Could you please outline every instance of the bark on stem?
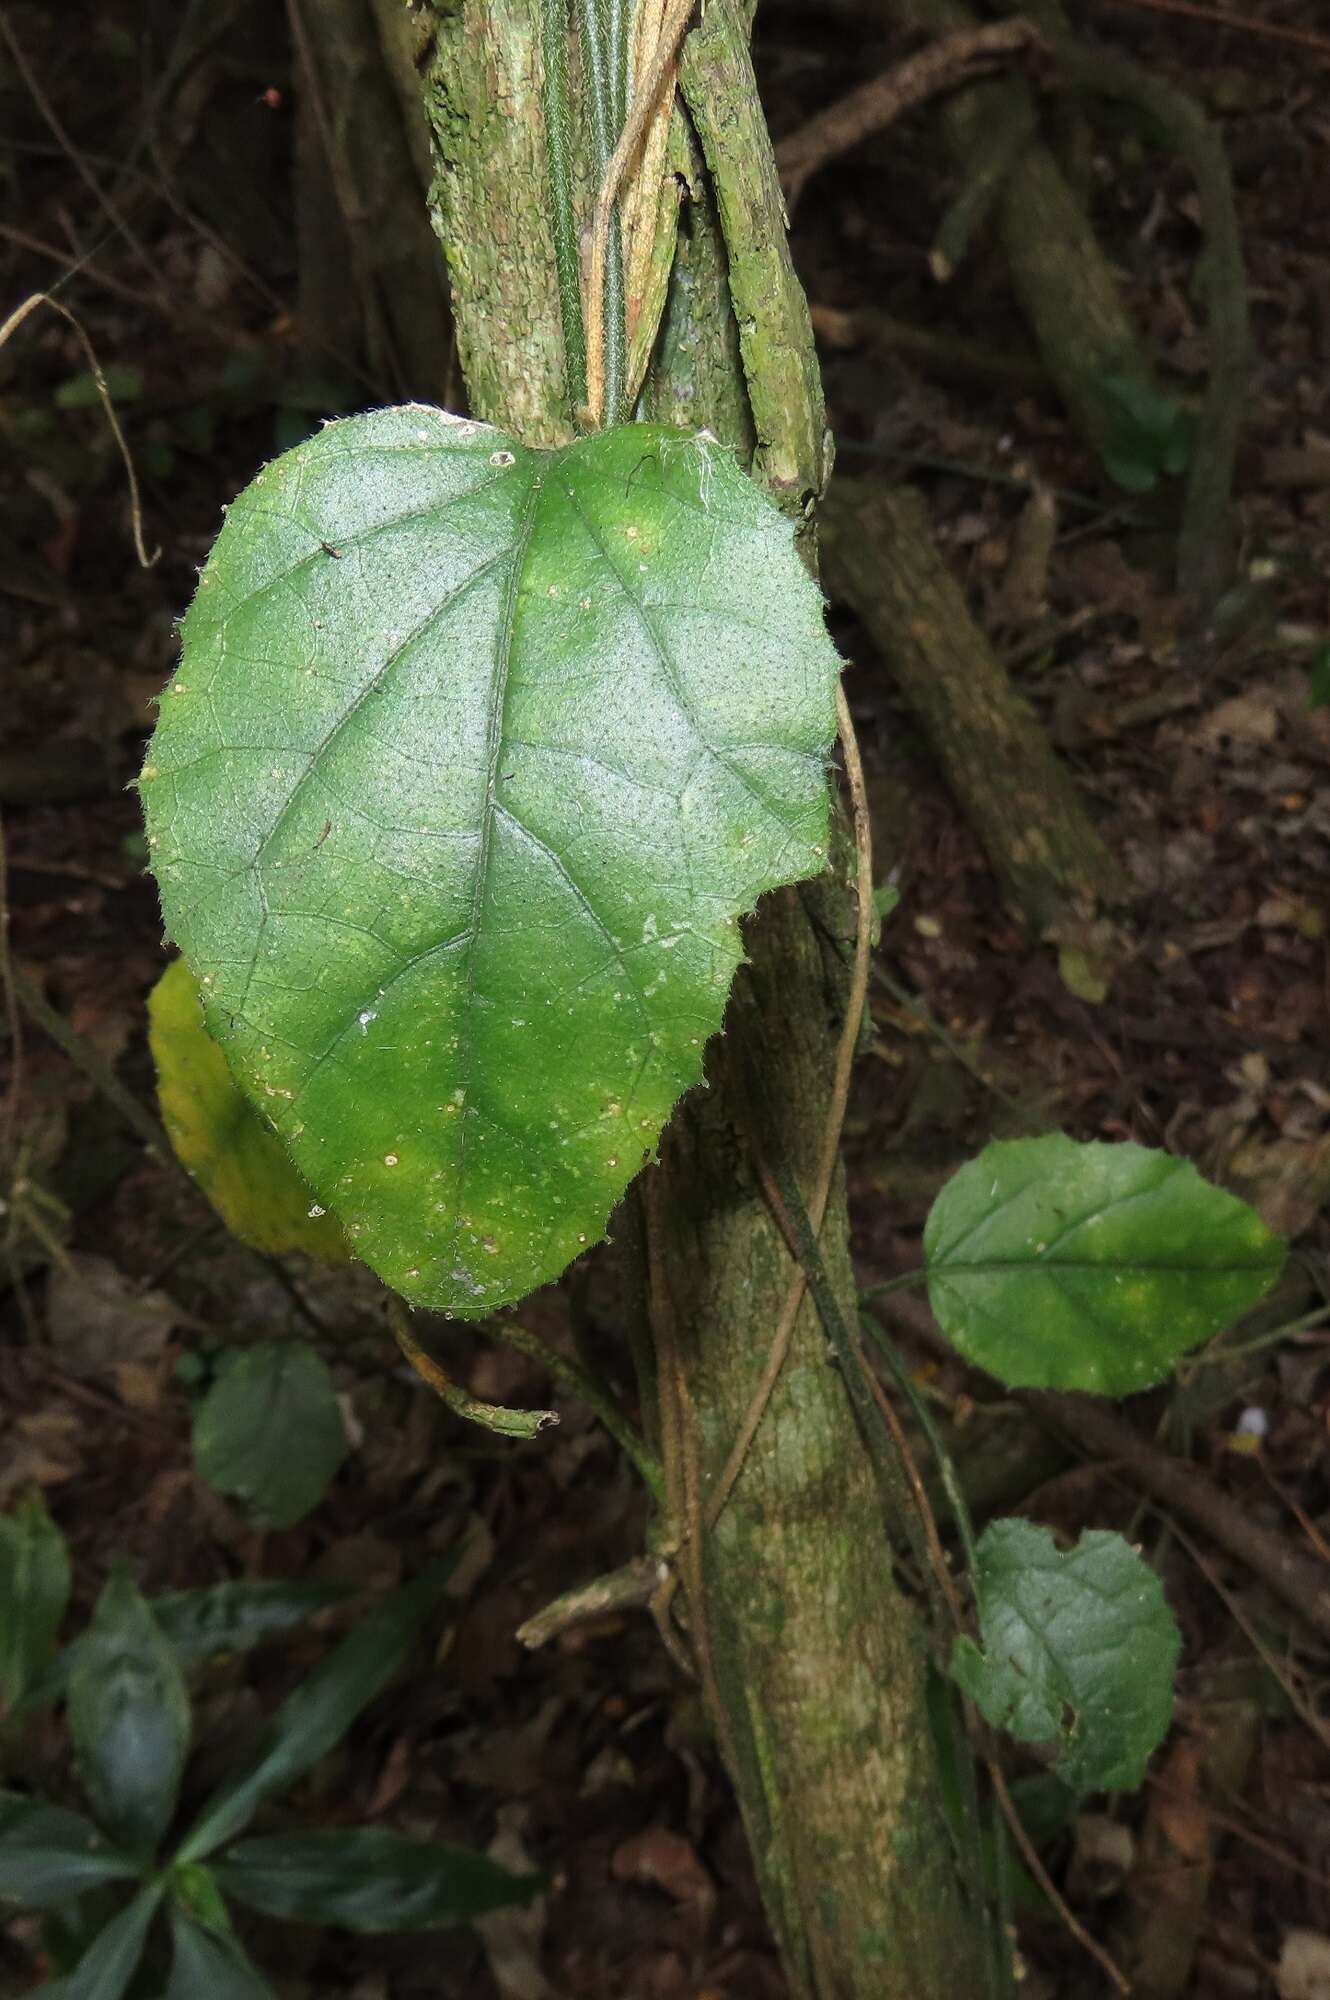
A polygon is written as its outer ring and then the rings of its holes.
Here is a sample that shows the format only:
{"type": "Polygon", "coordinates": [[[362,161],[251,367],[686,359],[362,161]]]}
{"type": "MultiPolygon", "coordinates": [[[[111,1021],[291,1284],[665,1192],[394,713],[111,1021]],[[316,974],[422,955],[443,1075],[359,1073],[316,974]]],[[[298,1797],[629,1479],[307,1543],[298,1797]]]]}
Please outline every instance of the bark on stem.
{"type": "MultiPolygon", "coordinates": [[[[769,1910],[796,2000],[941,2000],[984,1991],[977,1926],[963,1899],[943,1812],[924,1700],[924,1661],[913,1614],[896,1590],[881,1498],[814,1310],[805,1306],[766,1419],[713,1536],[685,1565],[695,1585],[702,1557],[705,1598],[691,1612],[711,1632],[720,1739],[733,1746],[733,1775],[769,1910]]],[[[744,454],[756,438],[756,468],[768,488],[806,528],[806,503],[822,487],[825,426],[806,304],[790,264],[775,168],[753,85],[743,21],[732,0],[712,0],[680,57],[681,88],[705,159],[695,178],[646,404],[680,423],[705,424],[744,454]]],[[[561,344],[553,243],[544,210],[537,0],[472,0],[439,13],[426,87],[439,164],[434,211],[452,265],[455,318],[474,411],[539,444],[561,437],[561,344]]],[[[676,1115],[657,1180],[655,1259],[687,1385],[669,1415],[686,1423],[682,1484],[705,1498],[746,1412],[791,1275],[790,1259],[749,1171],[722,1040],[714,1051],[713,1084],[676,1115]]],[[[819,943],[800,893],[773,896],[750,928],[753,966],[731,1025],[780,1095],[781,1146],[799,1173],[812,1174],[820,1148],[835,1047],[839,957],[819,943]]],[[[836,1187],[822,1234],[823,1252],[853,1316],[843,1188],[836,1187]]],[[[808,893],[835,903],[835,884],[808,893]]]]}

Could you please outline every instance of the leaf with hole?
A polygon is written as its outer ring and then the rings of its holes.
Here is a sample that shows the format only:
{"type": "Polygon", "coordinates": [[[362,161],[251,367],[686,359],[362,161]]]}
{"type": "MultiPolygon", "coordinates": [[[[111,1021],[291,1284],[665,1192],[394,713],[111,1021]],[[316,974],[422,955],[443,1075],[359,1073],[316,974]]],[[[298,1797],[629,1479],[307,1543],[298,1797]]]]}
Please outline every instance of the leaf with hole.
{"type": "Polygon", "coordinates": [[[1149,1758],[1169,1726],[1181,1639],[1158,1577],[1118,1534],[1087,1530],[1071,1552],[1060,1552],[1048,1530],[1023,1520],[1003,1519],[991,1523],[980,1539],[974,1583],[983,1650],[966,1637],[954,1642],[951,1674],[991,1724],[1028,1743],[1058,1746],[1057,1775],[1074,1790],[1131,1789],[1140,1784],[1149,1758]]]}
{"type": "Polygon", "coordinates": [[[197,984],[184,960],[176,960],[160,977],[148,998],[149,1044],[156,1071],[159,1108],[174,1151],[237,1238],[271,1256],[297,1251],[331,1263],[347,1262],[352,1252],[340,1225],[315,1198],[313,1191],[297,1171],[285,1147],[241,1091],[219,1046],[207,1032],[197,984]]]}
{"type": "Polygon", "coordinates": [[[1164,1379],[1184,1353],[1249,1310],[1279,1278],[1287,1248],[1245,1203],[1204,1181],[1189,1162],[1132,1144],[1079,1143],[1055,1134],[1044,1138],[993,1143],[956,1173],[935,1200],[924,1234],[929,1298],[940,1326],[964,1357],[1008,1384],[1125,1396],[1164,1379]]]}
{"type": "Polygon", "coordinates": [[[683,1091],[696,1082],[742,953],[738,922],[765,891],[823,867],[838,662],[790,526],[712,439],[635,424],[539,453],[494,430],[416,405],[338,422],[264,470],[233,505],[184,624],[182,665],[167,691],[140,785],[167,926],[200,981],[208,1025],[248,1098],[277,1128],[301,1171],[369,1264],[414,1304],[479,1316],[552,1278],[596,1238],[683,1091]]]}
{"type": "Polygon", "coordinates": [[[193,1431],[194,1456],[200,1473],[215,1489],[240,1499],[257,1525],[280,1530],[295,1525],[319,1504],[346,1455],[349,1441],[328,1366],[308,1342],[262,1342],[228,1354],[217,1378],[197,1411],[193,1431]]]}

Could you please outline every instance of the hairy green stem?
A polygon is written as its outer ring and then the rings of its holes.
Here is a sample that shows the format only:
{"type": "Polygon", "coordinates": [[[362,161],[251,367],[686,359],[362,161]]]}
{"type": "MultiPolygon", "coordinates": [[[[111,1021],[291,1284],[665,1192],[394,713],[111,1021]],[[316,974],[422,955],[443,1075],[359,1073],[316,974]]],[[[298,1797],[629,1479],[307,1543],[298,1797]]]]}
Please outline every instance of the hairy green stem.
{"type": "Polygon", "coordinates": [[[624,1451],[657,1502],[664,1500],[664,1481],[661,1465],[605,1386],[591,1372],[518,1323],[498,1317],[487,1323],[487,1331],[549,1372],[559,1384],[585,1402],[624,1451]]]}
{"type": "MultiPolygon", "coordinates": [[[[605,177],[622,125],[615,120],[615,108],[621,94],[616,78],[623,71],[625,26],[622,8],[610,0],[576,0],[591,112],[592,165],[598,183],[605,177]]],[[[586,313],[600,317],[603,328],[602,354],[604,375],[601,422],[608,428],[623,420],[626,365],[626,308],[618,210],[611,219],[602,297],[587,299],[586,313]]],[[[588,395],[594,398],[599,385],[588,381],[588,395]]]]}
{"type": "Polygon", "coordinates": [[[581,293],[577,227],[573,202],[572,177],[573,142],[568,75],[568,0],[542,0],[542,95],[549,183],[549,218],[554,240],[560,311],[563,333],[569,415],[582,406],[586,396],[586,337],[581,293]]]}

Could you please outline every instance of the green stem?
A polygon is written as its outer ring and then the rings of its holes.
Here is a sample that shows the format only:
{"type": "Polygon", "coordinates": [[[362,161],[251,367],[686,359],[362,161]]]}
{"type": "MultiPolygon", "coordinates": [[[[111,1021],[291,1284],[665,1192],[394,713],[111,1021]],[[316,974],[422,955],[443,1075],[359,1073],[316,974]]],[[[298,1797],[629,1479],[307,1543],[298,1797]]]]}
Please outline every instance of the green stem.
{"type": "Polygon", "coordinates": [[[604,1385],[586,1369],[516,1322],[496,1318],[488,1323],[487,1331],[549,1372],[565,1388],[585,1402],[624,1451],[657,1502],[664,1501],[664,1481],[662,1467],[604,1385]]]}
{"type": "Polygon", "coordinates": [[[542,0],[541,23],[544,121],[549,183],[549,218],[554,241],[560,311],[563,332],[569,413],[580,408],[586,397],[586,338],[581,294],[577,228],[572,193],[573,140],[569,93],[567,0],[542,0]]]}
{"type": "MultiPolygon", "coordinates": [[[[615,108],[622,94],[616,78],[626,74],[624,50],[625,25],[623,9],[617,0],[576,0],[585,67],[588,77],[592,135],[592,166],[599,186],[611,161],[622,121],[615,122],[615,108]]],[[[587,300],[587,312],[602,315],[604,370],[603,426],[609,428],[623,420],[626,366],[626,305],[617,207],[611,222],[602,298],[587,300]]]]}

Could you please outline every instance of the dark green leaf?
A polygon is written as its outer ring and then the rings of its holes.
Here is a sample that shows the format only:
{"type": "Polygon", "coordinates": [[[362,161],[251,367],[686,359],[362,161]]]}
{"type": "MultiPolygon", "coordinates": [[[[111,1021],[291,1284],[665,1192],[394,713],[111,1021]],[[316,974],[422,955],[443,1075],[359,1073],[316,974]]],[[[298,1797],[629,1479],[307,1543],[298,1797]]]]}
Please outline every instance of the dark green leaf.
{"type": "Polygon", "coordinates": [[[172,1818],[191,1733],[190,1706],[179,1662],[127,1572],[118,1568],[107,1582],[80,1646],[69,1689],[69,1720],[84,1784],[96,1821],[116,1843],[137,1856],[150,1857],[172,1818]]]}
{"type": "Polygon", "coordinates": [[[141,1872],[134,1860],[111,1849],[93,1824],[83,1816],[16,1793],[0,1792],[0,1902],[26,1909],[44,1909],[81,1893],[97,1883],[134,1878],[141,1872]]]}
{"type": "Polygon", "coordinates": [[[0,1517],[0,1721],[10,1712],[51,1657],[70,1594],[70,1558],[64,1536],[52,1520],[41,1492],[35,1489],[18,1500],[12,1512],[0,1517]]]}
{"type": "Polygon", "coordinates": [[[1205,1182],[1185,1161],[1132,1144],[1081,1144],[1054,1136],[992,1144],[951,1179],[933,1204],[924,1235],[929,1297],[940,1326],[964,1356],[1006,1384],[1127,1395],[1164,1379],[1183,1353],[1246,1313],[1280,1276],[1286,1247],[1245,1203],[1205,1182]]]}
{"type": "Polygon", "coordinates": [[[265,1731],[256,1761],[248,1771],[226,1782],[206,1807],[180,1849],[178,1861],[193,1861],[207,1856],[242,1831],[263,1801],[285,1790],[339,1742],[358,1715],[377,1696],[407,1658],[420,1627],[442,1595],[456,1561],[455,1556],[432,1565],[410,1584],[395,1592],[346,1636],[316,1671],[286,1700],[265,1731]]]}
{"type": "Polygon", "coordinates": [[[263,1342],[232,1352],[196,1414],[193,1433],[194,1456],[201,1475],[217,1489],[240,1499],[257,1525],[283,1530],[301,1520],[320,1502],[349,1449],[344,1423],[326,1362],[306,1341],[263,1342]]]}
{"type": "MultiPolygon", "coordinates": [[[[328,1605],[345,1599],[350,1592],[347,1585],[313,1580],[237,1580],[153,1597],[147,1602],[163,1634],[183,1662],[244,1650],[285,1632],[328,1605]]],[[[29,1691],[23,1707],[34,1707],[60,1700],[71,1675],[81,1642],[76,1640],[65,1648],[29,1691]]]]}
{"type": "Polygon", "coordinates": [[[979,1541],[975,1589],[983,1651],[966,1638],[956,1640],[950,1670],[989,1722],[1025,1742],[1059,1746],[1057,1776],[1076,1791],[1135,1788],[1169,1724],[1181,1637],[1156,1575],[1118,1534],[1087,1530],[1073,1551],[1059,1552],[1048,1530],[1025,1521],[1005,1519],[992,1522],[979,1541]]]}
{"type": "Polygon", "coordinates": [[[1312,661],[1309,676],[1307,703],[1309,710],[1330,706],[1330,645],[1319,649],[1312,661]]]}
{"type": "Polygon", "coordinates": [[[470,1922],[498,1908],[528,1902],[546,1886],[543,1876],[515,1874],[472,1849],[447,1843],[423,1842],[382,1828],[312,1831],[239,1842],[216,1867],[224,1892],[269,1916],[372,1933],[444,1928],[470,1922]]]}
{"type": "Polygon", "coordinates": [[[204,1927],[178,1908],[172,1908],[171,1921],[174,1949],[171,1981],[164,2000],[274,2000],[273,1989],[253,1965],[234,1936],[204,1927]]]}
{"type": "Polygon", "coordinates": [[[57,1988],[63,2000],[122,2000],[140,1961],[148,1932],[162,1896],[161,1886],[153,1885],[142,1889],[133,1901],[101,1931],[71,1974],[57,1988]]]}
{"type": "Polygon", "coordinates": [[[823,868],[838,662],[789,524],[709,437],[632,424],[541,454],[489,428],[411,406],[336,423],[263,472],[233,505],[184,625],[183,664],[166,695],[141,785],[167,926],[201,981],[210,1032],[363,1258],[412,1303],[478,1316],[552,1278],[598,1236],[681,1093],[697,1081],[743,951],[737,922],[765,891],[823,868]]]}

